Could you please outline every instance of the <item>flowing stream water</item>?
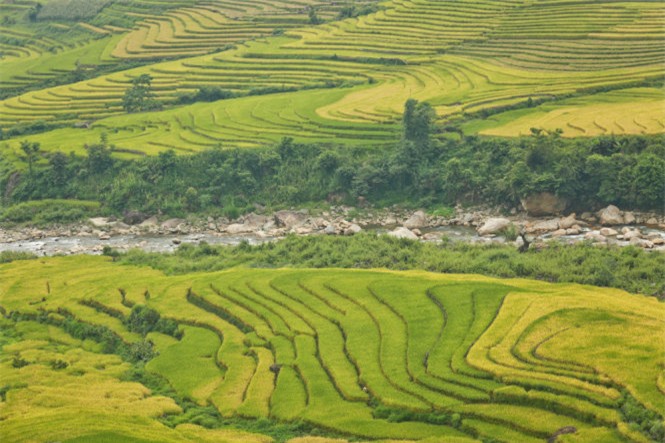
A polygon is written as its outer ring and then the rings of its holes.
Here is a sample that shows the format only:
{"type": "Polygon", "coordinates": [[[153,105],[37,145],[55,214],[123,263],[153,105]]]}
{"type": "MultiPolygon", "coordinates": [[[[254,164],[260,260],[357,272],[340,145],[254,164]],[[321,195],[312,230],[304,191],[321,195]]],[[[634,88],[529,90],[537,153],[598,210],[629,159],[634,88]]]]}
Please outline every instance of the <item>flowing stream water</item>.
{"type": "MultiPolygon", "coordinates": [[[[0,243],[0,251],[20,251],[33,253],[39,256],[44,256],[78,254],[101,254],[105,245],[122,251],[137,248],[150,252],[173,252],[181,244],[197,244],[204,242],[213,245],[236,245],[244,241],[254,245],[275,240],[279,238],[256,234],[232,235],[198,233],[189,235],[122,235],[114,236],[107,240],[103,240],[93,236],[47,237],[35,240],[23,240],[6,243],[0,243]]],[[[453,226],[444,226],[435,228],[423,229],[424,241],[438,241],[442,238],[446,238],[453,242],[462,241],[472,243],[510,243],[500,236],[492,237],[479,237],[473,227],[453,226]]],[[[631,229],[639,229],[644,236],[659,236],[665,240],[665,231],[645,226],[630,226],[631,229]]],[[[585,234],[593,229],[586,229],[578,235],[557,237],[556,240],[567,243],[573,243],[585,240],[585,234]]],[[[391,230],[384,227],[368,227],[364,230],[385,233],[391,230]]],[[[613,237],[608,237],[607,242],[611,244],[628,245],[627,241],[620,241],[613,237]]],[[[555,240],[550,233],[538,237],[544,241],[555,240]]],[[[656,246],[654,250],[665,251],[665,246],[656,246]]],[[[620,230],[621,226],[614,229],[620,230]]]]}

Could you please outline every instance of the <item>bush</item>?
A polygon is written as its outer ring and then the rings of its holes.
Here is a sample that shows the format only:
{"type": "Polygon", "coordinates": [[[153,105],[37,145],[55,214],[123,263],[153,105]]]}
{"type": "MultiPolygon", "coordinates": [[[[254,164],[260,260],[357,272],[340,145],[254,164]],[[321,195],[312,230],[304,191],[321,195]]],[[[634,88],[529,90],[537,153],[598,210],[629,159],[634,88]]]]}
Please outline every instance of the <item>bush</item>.
{"type": "Polygon", "coordinates": [[[135,305],[127,319],[125,320],[125,324],[128,330],[139,333],[144,336],[153,331],[160,332],[164,334],[179,338],[181,335],[178,329],[178,325],[175,321],[161,317],[159,313],[155,310],[143,305],[135,305]]]}
{"type": "Polygon", "coordinates": [[[475,245],[463,243],[448,243],[440,244],[424,243],[368,233],[362,233],[352,237],[311,236],[307,237],[290,236],[281,241],[253,246],[246,242],[236,246],[185,245],[172,254],[147,253],[135,250],[121,257],[121,261],[137,265],[147,265],[170,274],[221,270],[241,265],[258,267],[351,268],[385,268],[397,270],[418,269],[434,272],[471,273],[510,278],[515,277],[530,278],[553,282],[568,282],[620,288],[631,292],[660,296],[665,295],[665,254],[649,253],[634,247],[618,247],[598,248],[588,244],[560,245],[553,243],[543,250],[530,250],[520,254],[513,245],[475,245]]]}
{"type": "Polygon", "coordinates": [[[31,253],[14,251],[2,251],[0,254],[0,264],[5,263],[9,263],[13,261],[20,260],[28,260],[37,258],[37,256],[31,253]]]}
{"type": "Polygon", "coordinates": [[[4,210],[0,215],[0,222],[4,222],[13,224],[20,223],[29,223],[40,226],[57,223],[69,223],[76,222],[91,216],[98,212],[100,208],[100,203],[88,201],[66,200],[36,200],[11,206],[4,210]]]}

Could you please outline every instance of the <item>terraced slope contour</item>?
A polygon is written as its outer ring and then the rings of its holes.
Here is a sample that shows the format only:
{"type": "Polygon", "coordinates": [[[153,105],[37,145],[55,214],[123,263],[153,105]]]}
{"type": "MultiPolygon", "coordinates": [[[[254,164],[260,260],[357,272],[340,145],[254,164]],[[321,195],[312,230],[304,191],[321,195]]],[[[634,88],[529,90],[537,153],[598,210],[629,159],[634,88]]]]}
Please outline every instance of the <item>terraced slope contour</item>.
{"type": "Polygon", "coordinates": [[[153,20],[144,16],[137,29],[125,35],[113,51],[116,57],[144,57],[148,51],[171,51],[174,56],[199,54],[234,40],[235,49],[161,63],[6,99],[0,103],[0,126],[29,125],[43,121],[68,127],[55,133],[34,137],[49,149],[71,150],[73,141],[97,142],[102,131],[109,134],[109,140],[121,147],[152,153],[163,149],[196,150],[215,146],[240,147],[255,146],[280,139],[285,133],[299,140],[347,144],[347,134],[336,137],[340,124],[377,137],[357,137],[366,145],[381,145],[396,138],[394,126],[408,97],[431,102],[443,122],[453,123],[475,117],[480,118],[516,106],[532,119],[528,123],[504,127],[515,116],[501,113],[490,124],[472,125],[467,128],[502,135],[520,135],[529,124],[540,124],[547,129],[561,128],[565,136],[662,133],[665,127],[662,110],[663,17],[658,2],[582,2],[574,5],[561,1],[497,1],[460,2],[423,0],[386,2],[373,14],[313,26],[302,24],[302,13],[295,19],[281,2],[248,4],[246,11],[234,19],[234,10],[226,3],[204,3],[173,10],[153,20]],[[216,86],[238,97],[212,106],[189,105],[160,113],[132,114],[120,119],[106,119],[123,113],[122,99],[133,78],[143,74],[152,75],[155,94],[164,107],[176,106],[179,95],[195,92],[200,86],[216,86]],[[262,26],[253,27],[255,34],[243,34],[244,18],[251,16],[255,23],[270,22],[264,33],[262,26]],[[534,107],[545,100],[558,111],[543,121],[532,121],[548,109],[534,107]],[[585,103],[571,111],[569,103],[548,102],[572,96],[585,103]],[[92,131],[69,128],[81,121],[92,122],[92,131]],[[218,24],[203,21],[198,11],[214,11],[203,15],[212,20],[220,13],[218,24]],[[641,110],[627,120],[623,107],[641,110]],[[618,90],[616,95],[598,96],[599,91],[618,90]],[[648,87],[639,94],[630,93],[635,86],[648,87]],[[274,34],[284,35],[264,37],[272,25],[274,34]],[[156,140],[151,147],[145,139],[156,140]],[[289,115],[281,115],[286,105],[289,115]]]}
{"type": "MultiPolygon", "coordinates": [[[[0,424],[3,434],[40,438],[43,427],[30,428],[39,416],[20,412],[29,390],[45,392],[27,403],[38,410],[53,401],[48,385],[56,374],[72,386],[96,373],[91,362],[114,359],[90,342],[86,345],[65,333],[69,321],[101,326],[127,343],[152,342],[157,353],[145,369],[166,378],[179,395],[215,407],[221,415],[289,421],[301,420],[335,434],[357,438],[448,441],[542,441],[559,432],[569,432],[564,441],[646,442],[656,437],[663,420],[665,389],[660,341],[653,339],[665,333],[664,308],[656,300],[607,289],[516,280],[498,280],[475,276],[446,276],[417,272],[315,270],[245,270],[167,277],[156,271],[112,264],[104,258],[75,257],[7,264],[0,267],[0,304],[19,330],[45,330],[38,341],[25,334],[3,348],[2,367],[9,385],[0,424]],[[177,323],[180,333],[172,336],[152,331],[145,335],[129,326],[137,308],[144,306],[177,323]],[[625,414],[627,403],[651,419],[648,429],[625,414]],[[67,363],[65,370],[50,366],[55,359],[67,363]],[[11,364],[17,359],[26,363],[18,369],[11,364]],[[67,343],[70,348],[57,348],[56,342],[67,343]]],[[[76,435],[115,431],[114,419],[105,419],[95,427],[81,426],[76,435]]],[[[165,401],[161,414],[176,414],[164,398],[144,396],[145,400],[129,400],[133,408],[141,401],[165,401]]],[[[70,400],[52,409],[63,417],[80,406],[70,400]]],[[[164,426],[148,418],[143,419],[135,432],[164,426]]]]}

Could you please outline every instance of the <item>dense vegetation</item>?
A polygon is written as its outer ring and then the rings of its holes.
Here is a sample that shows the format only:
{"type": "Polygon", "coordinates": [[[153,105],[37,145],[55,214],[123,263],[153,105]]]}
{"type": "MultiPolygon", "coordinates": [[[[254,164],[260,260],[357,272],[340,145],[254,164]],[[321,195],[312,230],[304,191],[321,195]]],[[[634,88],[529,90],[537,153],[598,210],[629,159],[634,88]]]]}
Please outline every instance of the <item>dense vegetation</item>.
{"type": "MultiPolygon", "coordinates": [[[[300,436],[321,435],[358,439],[440,440],[454,442],[538,442],[565,431],[570,442],[632,442],[661,441],[664,436],[660,342],[653,337],[663,330],[664,305],[657,300],[610,289],[518,279],[498,280],[486,277],[409,272],[350,270],[285,270],[243,269],[169,276],[145,267],[111,262],[108,258],[78,256],[21,261],[0,265],[0,304],[7,317],[1,319],[3,418],[0,431],[10,441],[85,438],[98,441],[113,432],[116,440],[267,442],[269,435],[280,441],[300,436]],[[635,372],[634,363],[639,358],[640,370],[635,372]],[[82,415],[80,404],[90,404],[82,415]],[[73,428],[58,425],[75,422],[73,428]]],[[[623,253],[645,259],[629,249],[623,253]]]]}
{"type": "Polygon", "coordinates": [[[121,262],[137,265],[147,265],[170,274],[186,274],[192,272],[221,270],[241,265],[257,268],[301,267],[306,268],[383,268],[397,270],[422,270],[447,273],[470,273],[512,278],[529,278],[555,282],[570,282],[620,288],[628,291],[665,297],[665,255],[656,253],[649,253],[635,247],[617,248],[601,248],[587,244],[569,245],[551,245],[547,248],[520,253],[511,245],[476,245],[444,241],[441,245],[402,240],[376,234],[365,234],[352,237],[337,238],[321,236],[301,237],[291,236],[281,241],[253,246],[243,243],[234,247],[184,244],[173,254],[157,254],[134,250],[121,257],[121,262]]]}
{"type": "Polygon", "coordinates": [[[121,160],[113,155],[116,151],[104,141],[87,147],[87,158],[59,153],[34,155],[35,168],[18,175],[8,166],[0,182],[6,207],[17,204],[0,215],[5,222],[23,222],[39,207],[38,221],[56,221],[60,213],[64,222],[90,206],[84,203],[60,204],[53,215],[48,203],[18,204],[29,200],[57,199],[90,200],[100,202],[105,213],[120,214],[130,210],[177,215],[194,212],[219,213],[234,217],[260,203],[274,208],[323,202],[332,196],[355,205],[359,196],[378,206],[407,201],[414,206],[452,205],[457,202],[484,203],[517,207],[520,199],[536,192],[549,191],[569,201],[569,209],[588,210],[612,203],[626,209],[661,210],[665,183],[665,139],[661,137],[609,137],[568,140],[553,134],[539,133],[515,140],[466,137],[462,140],[430,137],[437,130],[427,118],[427,106],[418,105],[424,110],[413,113],[406,109],[403,141],[383,150],[299,144],[287,138],[274,147],[249,150],[209,150],[188,156],[178,156],[169,151],[136,160],[121,160]]]}
{"type": "MultiPolygon", "coordinates": [[[[626,209],[662,211],[665,181],[663,6],[655,1],[365,0],[10,0],[0,3],[0,225],[69,223],[96,215],[223,215],[231,219],[254,209],[329,205],[436,207],[481,203],[513,209],[524,197],[547,190],[568,201],[568,210],[587,211],[612,203],[626,209]]],[[[182,245],[174,254],[120,253],[106,246],[103,257],[84,256],[40,258],[21,252],[0,252],[0,436],[3,441],[303,443],[381,441],[469,443],[604,442],[662,442],[665,438],[662,336],[665,329],[665,255],[637,249],[555,244],[521,253],[512,246],[424,243],[360,233],[353,237],[295,237],[258,246],[219,247],[182,245]]]]}

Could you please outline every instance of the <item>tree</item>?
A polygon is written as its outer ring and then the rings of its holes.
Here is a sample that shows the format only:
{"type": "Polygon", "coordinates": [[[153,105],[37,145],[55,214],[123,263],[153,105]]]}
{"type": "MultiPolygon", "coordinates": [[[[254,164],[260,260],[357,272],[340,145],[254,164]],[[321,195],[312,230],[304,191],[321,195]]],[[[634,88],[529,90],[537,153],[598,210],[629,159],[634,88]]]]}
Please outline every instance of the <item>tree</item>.
{"type": "Polygon", "coordinates": [[[91,174],[102,174],[113,167],[114,161],[111,155],[111,149],[107,148],[104,144],[96,144],[89,146],[85,145],[88,155],[88,169],[91,174]]]}
{"type": "Polygon", "coordinates": [[[38,3],[37,3],[29,10],[28,14],[28,18],[30,22],[35,22],[38,20],[38,16],[42,8],[42,4],[38,3]]]}
{"type": "Polygon", "coordinates": [[[310,24],[317,25],[321,23],[322,23],[316,12],[316,10],[313,6],[309,6],[308,9],[308,15],[310,23],[310,24]]]}
{"type": "MultiPolygon", "coordinates": [[[[111,258],[113,262],[115,262],[119,259],[120,255],[119,251],[110,247],[111,246],[104,246],[103,248],[102,255],[106,256],[111,258]]],[[[124,297],[123,295],[123,299],[124,301],[124,297]]]]}
{"type": "Polygon", "coordinates": [[[131,113],[158,109],[162,106],[156,100],[153,92],[152,91],[152,77],[148,74],[143,74],[132,80],[132,85],[125,93],[122,104],[125,111],[131,113]]]}
{"type": "Polygon", "coordinates": [[[430,135],[433,131],[433,124],[436,118],[435,112],[429,103],[425,102],[419,102],[414,99],[408,99],[405,104],[405,108],[403,118],[403,136],[405,140],[413,142],[417,145],[425,147],[429,145],[430,135]]]}
{"type": "Polygon", "coordinates": [[[52,185],[56,188],[60,188],[64,186],[67,182],[67,168],[69,160],[67,156],[63,152],[58,151],[50,157],[49,162],[51,173],[50,181],[52,185]]]}
{"type": "Polygon", "coordinates": [[[24,157],[28,164],[30,177],[34,176],[33,175],[33,165],[35,161],[40,150],[40,144],[36,142],[23,141],[21,144],[21,149],[24,153],[26,157],[24,157]]]}

